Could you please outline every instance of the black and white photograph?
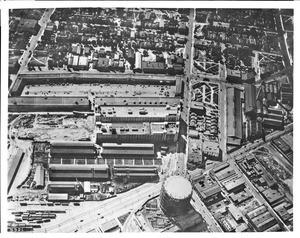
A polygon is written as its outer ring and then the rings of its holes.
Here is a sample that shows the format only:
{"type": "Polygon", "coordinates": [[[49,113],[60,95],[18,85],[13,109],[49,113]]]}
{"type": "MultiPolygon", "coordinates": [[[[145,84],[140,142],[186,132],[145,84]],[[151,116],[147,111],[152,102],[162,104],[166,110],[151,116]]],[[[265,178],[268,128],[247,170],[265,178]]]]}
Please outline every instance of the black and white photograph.
{"type": "Polygon", "coordinates": [[[294,6],[274,7],[268,1],[264,7],[240,7],[236,8],[220,7],[216,4],[209,8],[191,3],[183,8],[168,3],[161,7],[138,4],[131,6],[102,4],[98,2],[86,7],[77,7],[67,3],[62,7],[47,3],[22,7],[10,7],[6,9],[6,35],[8,46],[4,50],[9,59],[1,64],[8,74],[2,75],[1,97],[6,99],[6,104],[1,103],[1,113],[6,113],[5,121],[1,120],[2,129],[1,174],[2,200],[5,199],[5,211],[2,215],[6,226],[0,228],[7,233],[100,233],[149,232],[162,233],[285,232],[294,233],[294,217],[293,188],[294,154],[293,142],[294,138],[294,30],[296,10],[294,6]]]}

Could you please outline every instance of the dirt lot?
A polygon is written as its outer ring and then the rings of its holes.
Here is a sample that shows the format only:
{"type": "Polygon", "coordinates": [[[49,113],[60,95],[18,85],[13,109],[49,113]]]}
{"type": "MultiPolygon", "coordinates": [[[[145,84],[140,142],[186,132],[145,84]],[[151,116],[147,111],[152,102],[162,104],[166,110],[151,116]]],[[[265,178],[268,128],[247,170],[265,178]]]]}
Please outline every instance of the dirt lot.
{"type": "Polygon", "coordinates": [[[14,131],[16,137],[27,138],[31,138],[37,141],[54,140],[62,140],[69,141],[91,139],[94,129],[94,117],[90,116],[86,117],[78,117],[71,115],[22,115],[17,118],[11,126],[11,131],[14,131]]]}

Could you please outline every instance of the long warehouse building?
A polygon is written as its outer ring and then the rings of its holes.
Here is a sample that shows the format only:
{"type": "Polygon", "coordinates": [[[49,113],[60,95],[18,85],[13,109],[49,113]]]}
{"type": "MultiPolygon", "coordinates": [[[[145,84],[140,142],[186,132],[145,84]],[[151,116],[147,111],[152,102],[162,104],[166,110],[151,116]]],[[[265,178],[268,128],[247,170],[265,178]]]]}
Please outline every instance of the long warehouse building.
{"type": "Polygon", "coordinates": [[[9,168],[8,169],[8,194],[10,190],[15,178],[19,168],[22,162],[24,155],[24,151],[22,149],[18,149],[17,153],[15,154],[10,156],[10,160],[12,160],[12,162],[9,168]]]}
{"type": "Polygon", "coordinates": [[[56,158],[94,158],[98,155],[95,149],[94,143],[90,142],[80,141],[65,141],[61,142],[57,141],[54,141],[50,143],[50,151],[51,157],[56,158]]]}
{"type": "Polygon", "coordinates": [[[139,179],[143,178],[146,179],[150,178],[154,178],[158,176],[158,172],[157,167],[153,166],[115,166],[113,170],[114,172],[114,177],[117,178],[124,177],[131,178],[135,179],[135,178],[139,179]]]}
{"type": "Polygon", "coordinates": [[[46,112],[52,111],[50,112],[63,111],[69,112],[76,111],[87,111],[87,112],[91,110],[90,103],[87,97],[38,97],[27,96],[23,97],[8,97],[8,112],[41,112],[39,111],[46,112]]]}
{"type": "Polygon", "coordinates": [[[103,143],[102,146],[103,149],[101,154],[103,158],[120,158],[127,159],[125,158],[131,159],[138,158],[142,159],[143,158],[152,158],[152,160],[155,156],[154,149],[154,145],[152,144],[132,144],[126,143],[122,144],[110,143],[103,143]]]}
{"type": "Polygon", "coordinates": [[[235,88],[228,88],[227,93],[227,118],[228,116],[227,123],[227,135],[228,137],[232,137],[238,139],[242,139],[242,108],[241,95],[241,91],[235,88]]]}
{"type": "Polygon", "coordinates": [[[26,85],[45,84],[54,84],[69,83],[76,84],[99,83],[103,84],[107,83],[118,84],[131,84],[162,85],[171,85],[175,86],[180,77],[167,77],[166,75],[160,76],[145,77],[144,75],[120,74],[100,74],[102,75],[91,73],[53,73],[49,74],[20,74],[19,76],[15,81],[10,91],[12,96],[19,96],[22,94],[23,90],[26,85]]]}
{"type": "Polygon", "coordinates": [[[49,176],[51,181],[77,181],[75,180],[84,181],[104,181],[109,180],[110,176],[109,175],[109,170],[108,165],[82,165],[75,164],[71,165],[49,165],[49,176]]]}

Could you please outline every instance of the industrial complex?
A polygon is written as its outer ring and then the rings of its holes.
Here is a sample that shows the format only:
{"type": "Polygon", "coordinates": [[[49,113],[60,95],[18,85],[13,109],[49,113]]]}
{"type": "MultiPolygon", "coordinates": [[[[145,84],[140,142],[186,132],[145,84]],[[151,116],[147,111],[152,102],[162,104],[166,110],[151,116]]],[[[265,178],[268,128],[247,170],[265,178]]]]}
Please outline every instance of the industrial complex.
{"type": "Polygon", "coordinates": [[[68,233],[149,232],[258,232],[293,231],[293,35],[294,9],[221,9],[157,8],[40,8],[36,9],[11,9],[9,13],[9,63],[7,164],[8,168],[7,198],[8,202],[8,232],[68,233]]]}

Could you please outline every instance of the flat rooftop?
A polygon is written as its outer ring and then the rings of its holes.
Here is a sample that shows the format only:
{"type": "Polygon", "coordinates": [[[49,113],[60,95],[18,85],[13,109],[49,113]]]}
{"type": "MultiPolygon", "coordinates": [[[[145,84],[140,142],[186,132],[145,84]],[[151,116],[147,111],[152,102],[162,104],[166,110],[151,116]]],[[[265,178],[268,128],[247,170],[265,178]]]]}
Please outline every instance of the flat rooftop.
{"type": "Polygon", "coordinates": [[[141,95],[147,97],[153,98],[160,97],[174,97],[175,95],[176,87],[167,85],[145,85],[139,84],[135,85],[125,84],[108,84],[92,83],[88,84],[84,83],[80,84],[66,83],[62,84],[59,83],[55,84],[35,84],[25,85],[25,86],[21,94],[23,96],[42,96],[46,95],[50,96],[57,95],[55,96],[75,95],[82,96],[87,95],[90,93],[100,97],[138,97],[141,95]]]}
{"type": "Polygon", "coordinates": [[[95,101],[95,105],[101,106],[153,106],[166,107],[166,105],[168,105],[172,107],[175,107],[180,104],[180,98],[178,97],[158,97],[154,98],[150,97],[109,97],[111,98],[103,97],[96,97],[95,101]]]}
{"type": "Polygon", "coordinates": [[[166,107],[154,107],[156,106],[151,107],[139,106],[135,107],[129,106],[118,107],[118,108],[111,106],[102,106],[101,108],[101,112],[104,118],[105,117],[136,117],[161,117],[163,118],[170,115],[171,116],[177,116],[181,113],[180,112],[177,107],[171,107],[170,109],[166,109],[166,107]]]}
{"type": "Polygon", "coordinates": [[[80,141],[52,141],[50,142],[51,146],[56,147],[87,147],[94,148],[94,143],[90,142],[80,141]]]}
{"type": "Polygon", "coordinates": [[[134,149],[125,149],[121,150],[115,149],[108,149],[104,148],[102,153],[102,156],[115,156],[113,155],[120,156],[142,156],[146,155],[150,156],[154,156],[154,149],[152,150],[134,149]]]}
{"type": "Polygon", "coordinates": [[[102,147],[107,148],[111,147],[118,148],[142,148],[140,147],[145,148],[151,148],[149,149],[153,148],[154,145],[152,144],[146,144],[130,143],[124,143],[120,144],[116,143],[104,143],[103,142],[102,147]]]}
{"type": "Polygon", "coordinates": [[[180,126],[175,123],[171,123],[157,122],[148,123],[150,122],[142,122],[138,123],[101,123],[101,125],[100,132],[101,130],[103,134],[112,134],[112,131],[108,128],[115,129],[117,134],[125,135],[128,134],[158,134],[160,133],[175,134],[179,132],[179,127],[180,126]],[[105,128],[105,131],[102,130],[102,128],[105,128]]]}
{"type": "Polygon", "coordinates": [[[48,73],[36,71],[37,72],[33,72],[25,74],[20,74],[19,77],[21,77],[25,79],[40,78],[40,79],[45,78],[51,79],[58,78],[63,78],[84,79],[98,79],[96,80],[100,81],[103,79],[117,79],[122,80],[126,79],[133,80],[144,80],[151,81],[149,80],[156,81],[158,85],[159,84],[163,84],[165,82],[170,84],[174,83],[175,86],[175,81],[180,77],[173,76],[161,75],[150,75],[126,74],[115,74],[105,73],[85,71],[83,72],[77,72],[67,73],[69,72],[48,73]]]}
{"type": "Polygon", "coordinates": [[[146,122],[142,123],[102,123],[101,129],[102,128],[106,128],[106,132],[103,132],[103,130],[101,130],[103,134],[112,134],[112,131],[109,130],[109,128],[115,129],[117,134],[124,134],[122,135],[131,134],[150,134],[150,124],[149,122],[146,122]]]}
{"type": "Polygon", "coordinates": [[[8,98],[8,106],[19,106],[38,105],[42,106],[47,105],[55,106],[58,105],[84,105],[84,106],[89,104],[88,98],[84,97],[12,97],[8,98]]]}

